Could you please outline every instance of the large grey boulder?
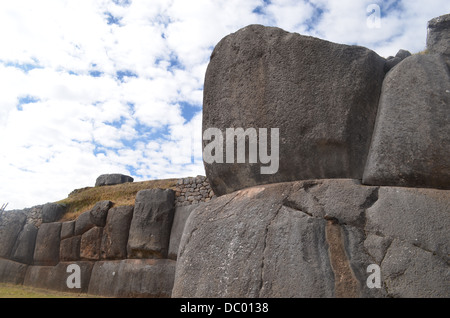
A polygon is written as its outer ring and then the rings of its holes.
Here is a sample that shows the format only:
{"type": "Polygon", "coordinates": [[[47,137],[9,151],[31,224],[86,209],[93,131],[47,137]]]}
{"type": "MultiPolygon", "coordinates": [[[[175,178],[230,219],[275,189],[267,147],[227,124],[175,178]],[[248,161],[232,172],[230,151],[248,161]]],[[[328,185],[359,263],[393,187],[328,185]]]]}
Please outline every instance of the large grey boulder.
{"type": "Polygon", "coordinates": [[[378,113],[371,146],[362,182],[369,185],[385,185],[415,187],[426,187],[450,189],[450,123],[449,107],[450,103],[450,73],[442,56],[434,54],[411,56],[403,61],[387,74],[381,94],[378,113]]]}
{"type": "Polygon", "coordinates": [[[120,174],[104,174],[99,176],[96,180],[95,187],[100,186],[113,185],[125,183],[129,182],[133,182],[135,180],[131,177],[126,175],[120,174]]]}
{"type": "Polygon", "coordinates": [[[178,250],[185,224],[192,210],[194,210],[199,204],[192,204],[187,206],[182,206],[176,207],[172,226],[170,236],[169,248],[168,253],[168,258],[175,260],[177,259],[178,250]]]}
{"type": "Polygon", "coordinates": [[[31,264],[33,260],[34,251],[38,229],[34,224],[30,223],[24,226],[17,239],[11,259],[25,264],[31,264]]]}
{"type": "Polygon", "coordinates": [[[123,259],[127,257],[127,245],[131,220],[133,216],[133,206],[118,206],[120,207],[115,207],[109,210],[106,222],[106,226],[104,227],[101,245],[101,258],[106,259],[123,259]]]}
{"type": "Polygon", "coordinates": [[[409,189],[363,186],[356,180],[314,180],[256,186],[222,196],[213,201],[201,205],[192,211],[186,223],[179,250],[172,297],[434,297],[448,297],[450,293],[448,285],[448,232],[450,196],[449,191],[430,189],[409,189]],[[369,266],[380,265],[380,286],[374,288],[367,283],[370,276],[369,266]]]}
{"type": "Polygon", "coordinates": [[[47,265],[45,266],[55,265],[59,262],[60,242],[61,223],[57,222],[51,223],[42,223],[39,229],[37,234],[33,260],[35,265],[47,265]]]}
{"type": "MultiPolygon", "coordinates": [[[[254,128],[260,138],[259,128],[267,128],[268,154],[271,150],[271,128],[279,128],[279,148],[279,169],[274,174],[262,174],[261,168],[275,163],[262,164],[260,153],[256,163],[249,163],[248,153],[245,163],[226,163],[225,150],[222,157],[224,163],[205,163],[206,174],[215,193],[220,195],[254,185],[307,179],[334,178],[350,178],[361,179],[378,107],[378,100],[384,75],[385,59],[367,48],[338,44],[299,34],[286,32],[278,28],[250,25],[222,39],[215,47],[207,69],[204,86],[203,113],[203,133],[210,128],[219,128],[225,140],[226,128],[254,128]]],[[[211,142],[206,135],[202,148],[210,146],[211,142]]],[[[234,155],[238,151],[234,141],[234,155]]]]}
{"type": "Polygon", "coordinates": [[[432,53],[437,53],[442,54],[446,56],[448,62],[450,62],[450,14],[445,14],[447,15],[440,16],[433,19],[428,22],[427,45],[427,49],[432,53]]]}
{"type": "Polygon", "coordinates": [[[26,221],[26,215],[21,211],[17,210],[15,211],[5,211],[0,214],[0,258],[10,258],[12,252],[17,238],[23,227],[26,221]]]}
{"type": "Polygon", "coordinates": [[[114,297],[142,297],[163,298],[170,297],[174,279],[176,262],[172,260],[138,259],[129,259],[118,261],[100,261],[95,263],[90,280],[88,292],[90,294],[114,297]]]}
{"type": "Polygon", "coordinates": [[[139,191],[136,196],[133,216],[130,227],[127,251],[129,258],[165,258],[167,257],[171,228],[175,209],[174,206],[175,194],[173,190],[169,189],[149,189],[139,191]]]}
{"type": "Polygon", "coordinates": [[[55,203],[48,203],[43,206],[42,215],[42,222],[45,223],[49,223],[58,221],[63,215],[64,214],[66,209],[65,206],[55,203]]]}

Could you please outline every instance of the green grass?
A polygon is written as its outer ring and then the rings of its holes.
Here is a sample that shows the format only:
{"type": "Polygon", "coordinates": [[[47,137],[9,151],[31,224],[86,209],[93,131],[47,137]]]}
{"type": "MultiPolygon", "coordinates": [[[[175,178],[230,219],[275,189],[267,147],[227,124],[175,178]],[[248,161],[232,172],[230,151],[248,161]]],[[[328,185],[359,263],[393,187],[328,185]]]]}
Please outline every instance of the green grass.
{"type": "Polygon", "coordinates": [[[49,290],[30,287],[28,286],[0,283],[0,298],[94,298],[98,298],[95,296],[79,293],[73,293],[61,292],[49,290]]]}
{"type": "Polygon", "coordinates": [[[67,208],[65,215],[62,217],[61,221],[67,221],[76,219],[80,214],[90,209],[98,202],[104,200],[109,200],[113,202],[115,206],[130,205],[134,205],[137,192],[141,190],[157,188],[168,189],[175,189],[176,183],[178,179],[163,179],[159,180],[154,180],[139,182],[133,182],[109,186],[93,187],[89,187],[75,190],[65,199],[55,202],[60,204],[64,204],[67,208]]]}

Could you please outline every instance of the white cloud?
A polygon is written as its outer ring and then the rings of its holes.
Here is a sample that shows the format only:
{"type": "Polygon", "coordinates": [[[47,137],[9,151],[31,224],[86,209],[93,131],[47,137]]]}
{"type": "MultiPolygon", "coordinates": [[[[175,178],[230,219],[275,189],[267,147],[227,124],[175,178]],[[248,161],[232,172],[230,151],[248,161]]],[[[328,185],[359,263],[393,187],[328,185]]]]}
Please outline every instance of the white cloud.
{"type": "Polygon", "coordinates": [[[446,0],[418,1],[400,1],[397,10],[388,9],[395,1],[370,1],[350,0],[336,1],[250,0],[246,1],[178,0],[135,0],[121,6],[120,1],[98,0],[81,1],[75,0],[16,0],[0,2],[0,88],[0,180],[0,204],[9,202],[8,208],[19,208],[61,199],[75,188],[93,185],[98,174],[115,172],[133,174],[136,181],[157,178],[192,176],[204,173],[201,155],[201,110],[203,82],[211,51],[220,39],[244,26],[256,23],[282,27],[288,31],[321,37],[334,42],[364,45],[385,56],[395,54],[400,47],[415,52],[424,48],[426,35],[426,22],[433,17],[449,12],[449,4],[446,0]],[[384,11],[380,29],[368,29],[366,23],[366,8],[369,3],[379,3],[384,11]],[[118,79],[118,71],[127,76],[118,79]]]}

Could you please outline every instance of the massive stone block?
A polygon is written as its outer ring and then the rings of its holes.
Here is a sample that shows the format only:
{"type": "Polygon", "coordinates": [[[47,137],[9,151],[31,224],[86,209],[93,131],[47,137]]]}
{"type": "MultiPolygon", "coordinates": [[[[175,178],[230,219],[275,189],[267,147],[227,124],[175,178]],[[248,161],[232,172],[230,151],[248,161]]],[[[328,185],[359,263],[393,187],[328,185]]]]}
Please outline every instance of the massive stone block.
{"type": "Polygon", "coordinates": [[[95,226],[91,219],[91,211],[89,210],[79,215],[75,222],[74,233],[74,235],[81,235],[87,231],[95,226]]]}
{"type": "MultiPolygon", "coordinates": [[[[306,179],[335,178],[350,178],[361,179],[374,125],[384,73],[385,60],[372,51],[363,47],[343,45],[284,31],[278,28],[250,25],[222,39],[215,47],[205,76],[203,107],[203,131],[212,128],[219,128],[225,136],[225,128],[279,128],[279,170],[274,174],[261,174],[260,168],[270,164],[262,164],[258,156],[258,163],[249,163],[248,153],[245,163],[226,163],[223,155],[224,163],[205,163],[206,174],[215,193],[220,195],[254,185],[306,179]]],[[[272,148],[268,135],[268,152],[272,148]]],[[[210,142],[203,140],[203,148],[210,142]]]]}
{"type": "Polygon", "coordinates": [[[149,189],[139,191],[136,196],[134,211],[129,233],[127,252],[129,258],[167,258],[171,227],[173,220],[175,195],[173,190],[167,189],[149,189]]]}
{"type": "Polygon", "coordinates": [[[450,295],[448,286],[445,282],[448,277],[448,215],[450,200],[449,191],[429,189],[406,189],[386,187],[369,187],[361,185],[357,180],[312,180],[256,186],[225,195],[197,207],[188,218],[180,244],[172,297],[446,297],[450,295]],[[381,266],[380,288],[368,288],[368,266],[374,264],[381,266]]]}
{"type": "Polygon", "coordinates": [[[28,265],[5,259],[0,259],[0,283],[22,284],[24,280],[28,265]]]}
{"type": "Polygon", "coordinates": [[[100,252],[103,232],[103,228],[99,227],[93,227],[81,236],[80,251],[80,258],[84,260],[100,260],[100,252]]]}
{"type": "Polygon", "coordinates": [[[123,259],[127,257],[127,245],[131,220],[133,216],[133,206],[122,206],[118,207],[115,207],[109,210],[105,228],[104,228],[101,246],[101,258],[106,259],[123,259]]]}
{"type": "Polygon", "coordinates": [[[178,252],[179,245],[184,228],[186,222],[192,210],[194,210],[199,204],[193,204],[188,206],[182,206],[176,207],[175,213],[170,235],[169,249],[168,254],[168,258],[176,260],[178,252]]]}
{"type": "Polygon", "coordinates": [[[74,236],[61,240],[60,247],[60,260],[63,261],[76,261],[80,260],[80,252],[81,240],[81,236],[74,236]]]}
{"type": "Polygon", "coordinates": [[[106,222],[107,214],[109,210],[113,204],[114,203],[108,200],[104,200],[104,201],[97,202],[94,207],[90,210],[90,218],[93,224],[100,227],[104,227],[106,222]]]}
{"type": "Polygon", "coordinates": [[[38,229],[35,225],[30,223],[31,224],[26,224],[20,233],[15,244],[14,251],[11,258],[16,261],[27,264],[31,264],[33,260],[34,251],[38,229]]]}
{"type": "Polygon", "coordinates": [[[60,243],[60,239],[61,223],[57,222],[51,223],[42,223],[38,231],[36,239],[36,243],[33,257],[35,265],[56,265],[59,261],[60,243]]]}
{"type": "Polygon", "coordinates": [[[77,262],[61,262],[54,266],[29,266],[25,276],[23,284],[29,286],[66,292],[81,293],[86,293],[88,289],[92,269],[94,265],[94,262],[84,261],[79,261],[77,262]],[[80,288],[68,288],[67,281],[73,271],[68,271],[68,266],[73,264],[79,265],[80,271],[80,288]]]}
{"type": "Polygon", "coordinates": [[[45,223],[49,223],[58,221],[61,218],[65,212],[65,207],[62,205],[54,203],[48,203],[43,206],[42,215],[42,222],[45,223]]]}
{"type": "Polygon", "coordinates": [[[76,221],[65,221],[67,222],[62,222],[61,233],[61,240],[74,236],[75,226],[76,221]]]}
{"type": "Polygon", "coordinates": [[[26,220],[26,216],[23,212],[19,211],[6,211],[0,214],[0,258],[9,258],[11,253],[13,252],[14,245],[18,236],[22,229],[24,225],[26,220]]]}
{"type": "Polygon", "coordinates": [[[175,272],[175,266],[176,262],[172,260],[138,259],[129,259],[118,261],[100,261],[95,263],[92,273],[88,291],[89,294],[101,295],[113,297],[156,297],[163,298],[171,296],[175,272]]]}
{"type": "Polygon", "coordinates": [[[450,96],[450,73],[442,55],[429,54],[427,55],[415,55],[404,60],[388,73],[384,82],[380,100],[378,113],[371,146],[363,178],[363,184],[415,187],[428,187],[446,189],[450,189],[450,118],[449,114],[450,96]]]}

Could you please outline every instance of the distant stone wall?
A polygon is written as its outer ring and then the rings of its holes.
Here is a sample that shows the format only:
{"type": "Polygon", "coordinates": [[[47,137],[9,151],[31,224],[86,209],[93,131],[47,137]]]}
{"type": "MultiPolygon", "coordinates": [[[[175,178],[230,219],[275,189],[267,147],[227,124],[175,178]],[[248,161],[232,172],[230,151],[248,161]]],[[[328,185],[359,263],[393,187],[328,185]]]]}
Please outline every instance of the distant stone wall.
{"type": "MultiPolygon", "coordinates": [[[[112,201],[99,201],[92,209],[81,214],[75,221],[58,222],[65,207],[59,204],[51,203],[21,210],[7,211],[0,214],[0,282],[10,283],[62,291],[117,297],[170,297],[175,275],[175,266],[180,242],[185,223],[189,215],[198,205],[190,201],[187,207],[175,207],[177,200],[173,189],[147,189],[137,192],[134,206],[114,206],[112,201]],[[72,288],[67,284],[68,268],[75,265],[80,268],[80,287],[72,288]],[[130,279],[137,276],[142,277],[142,281],[130,279]]],[[[180,187],[180,193],[194,193],[195,188],[203,193],[206,188],[205,177],[196,177],[191,184],[187,178],[186,184],[180,187]]]]}
{"type": "Polygon", "coordinates": [[[176,206],[187,206],[192,204],[196,204],[202,202],[207,202],[216,197],[216,196],[210,186],[208,179],[204,176],[199,176],[193,177],[182,178],[178,180],[176,187],[176,206]]]}

